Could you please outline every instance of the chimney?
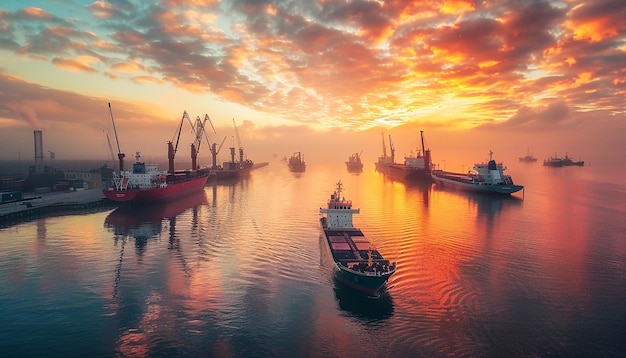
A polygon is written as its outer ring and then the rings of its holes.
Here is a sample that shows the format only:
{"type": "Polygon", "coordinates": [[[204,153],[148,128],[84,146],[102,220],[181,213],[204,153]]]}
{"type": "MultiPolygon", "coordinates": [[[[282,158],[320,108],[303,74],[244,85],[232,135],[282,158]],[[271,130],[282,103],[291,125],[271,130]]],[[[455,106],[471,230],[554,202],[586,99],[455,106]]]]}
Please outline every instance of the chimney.
{"type": "Polygon", "coordinates": [[[35,162],[35,173],[40,174],[44,172],[44,157],[43,153],[42,134],[42,130],[34,130],[34,140],[35,162]]]}

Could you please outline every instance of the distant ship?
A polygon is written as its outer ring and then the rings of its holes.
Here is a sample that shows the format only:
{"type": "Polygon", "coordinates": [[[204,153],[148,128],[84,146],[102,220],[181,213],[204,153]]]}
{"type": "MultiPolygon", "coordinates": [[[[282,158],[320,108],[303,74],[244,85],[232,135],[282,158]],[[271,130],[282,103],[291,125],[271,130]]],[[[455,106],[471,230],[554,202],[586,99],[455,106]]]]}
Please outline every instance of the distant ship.
{"type": "Polygon", "coordinates": [[[302,152],[295,152],[288,160],[288,165],[289,169],[293,172],[304,172],[306,169],[306,164],[301,153],[302,152]]]}
{"type": "Polygon", "coordinates": [[[493,159],[493,152],[489,151],[490,158],[488,163],[480,163],[474,164],[473,169],[467,173],[453,173],[440,170],[433,171],[432,176],[435,181],[445,186],[449,185],[460,189],[480,192],[502,194],[511,194],[523,190],[523,186],[514,184],[511,176],[503,174],[505,169],[502,163],[496,163],[493,159]]]}
{"type": "Polygon", "coordinates": [[[519,161],[522,162],[530,163],[537,162],[537,158],[535,157],[528,151],[526,155],[523,157],[519,157],[519,161]]]}
{"type": "MultiPolygon", "coordinates": [[[[107,199],[117,202],[126,203],[130,202],[139,204],[146,203],[163,202],[201,191],[203,190],[209,174],[200,172],[196,168],[197,152],[195,143],[191,145],[192,169],[176,171],[174,167],[174,158],[176,150],[171,142],[167,142],[168,148],[168,159],[169,167],[168,171],[160,171],[157,164],[148,164],[140,161],[140,153],[136,151],[136,161],[130,170],[124,170],[124,153],[121,153],[118,140],[119,173],[114,172],[111,181],[103,190],[104,195],[107,199]]],[[[111,111],[111,118],[115,129],[113,118],[111,111]]],[[[183,118],[188,118],[185,111],[183,118]]],[[[180,134],[182,122],[178,129],[180,134]]],[[[109,102],[110,112],[111,107],[109,102]]]]}
{"type": "Polygon", "coordinates": [[[563,165],[563,160],[562,158],[554,157],[549,157],[543,161],[543,165],[545,166],[552,167],[562,167],[563,165]]]}
{"type": "Polygon", "coordinates": [[[584,161],[580,160],[578,161],[574,161],[569,157],[567,153],[566,153],[564,158],[562,159],[563,165],[564,166],[584,166],[584,161]]]}
{"type": "Polygon", "coordinates": [[[409,183],[414,182],[432,182],[431,172],[432,170],[430,149],[425,149],[424,144],[423,131],[420,131],[421,143],[421,151],[418,150],[417,154],[413,155],[405,156],[403,164],[395,163],[395,149],[391,140],[391,135],[389,139],[391,154],[390,158],[386,154],[386,149],[383,136],[383,156],[379,157],[375,165],[377,171],[391,178],[409,183]]]}
{"type": "Polygon", "coordinates": [[[342,197],[342,182],[337,182],[335,191],[330,197],[325,208],[320,208],[321,215],[320,219],[321,233],[334,263],[333,268],[334,276],[338,282],[372,296],[378,296],[384,288],[387,281],[396,271],[396,262],[391,263],[382,256],[373,246],[360,229],[353,227],[352,218],[353,214],[359,213],[361,209],[352,209],[352,202],[342,197]]]}
{"type": "Polygon", "coordinates": [[[348,159],[345,163],[347,167],[348,172],[361,172],[363,169],[363,164],[361,160],[360,156],[362,152],[360,153],[353,153],[348,159]]]}
{"type": "Polygon", "coordinates": [[[565,157],[561,158],[554,156],[556,157],[549,157],[548,159],[544,160],[543,165],[546,166],[552,167],[575,166],[584,166],[584,161],[581,160],[577,161],[573,161],[566,152],[565,157]]]}
{"type": "Polygon", "coordinates": [[[223,161],[222,166],[217,165],[217,156],[226,138],[226,136],[218,148],[215,142],[213,143],[210,150],[212,155],[212,164],[210,172],[210,179],[220,180],[229,179],[235,179],[248,176],[253,169],[269,164],[266,162],[256,164],[251,160],[245,157],[244,151],[234,119],[233,120],[238,146],[236,149],[234,145],[229,148],[230,152],[230,161],[224,162],[223,161]],[[238,150],[238,161],[235,157],[237,148],[238,150]]]}
{"type": "Polygon", "coordinates": [[[385,143],[384,134],[380,134],[382,135],[382,146],[383,152],[382,156],[378,157],[377,161],[375,163],[375,168],[377,172],[383,173],[387,172],[387,167],[394,163],[395,149],[391,141],[391,137],[389,134],[389,141],[391,146],[390,151],[391,149],[391,155],[387,156],[386,146],[385,143]]]}

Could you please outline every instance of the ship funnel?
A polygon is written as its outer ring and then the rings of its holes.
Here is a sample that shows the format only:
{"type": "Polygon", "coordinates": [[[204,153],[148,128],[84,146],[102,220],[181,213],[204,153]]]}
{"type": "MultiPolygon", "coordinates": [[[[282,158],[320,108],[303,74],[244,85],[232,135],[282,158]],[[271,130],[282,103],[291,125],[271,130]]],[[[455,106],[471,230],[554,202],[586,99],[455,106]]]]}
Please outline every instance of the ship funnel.
{"type": "Polygon", "coordinates": [[[43,153],[42,134],[42,130],[34,130],[34,145],[35,171],[39,174],[43,173],[44,169],[44,161],[43,163],[44,157],[43,153]]]}

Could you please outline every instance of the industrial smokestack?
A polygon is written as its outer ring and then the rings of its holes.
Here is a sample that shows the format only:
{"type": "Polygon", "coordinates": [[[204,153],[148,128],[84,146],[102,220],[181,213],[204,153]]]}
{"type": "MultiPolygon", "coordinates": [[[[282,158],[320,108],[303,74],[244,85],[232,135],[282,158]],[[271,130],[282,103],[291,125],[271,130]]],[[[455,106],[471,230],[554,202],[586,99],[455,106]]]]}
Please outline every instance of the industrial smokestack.
{"type": "Polygon", "coordinates": [[[42,139],[42,130],[34,130],[34,140],[35,162],[35,173],[40,174],[44,172],[44,159],[42,139]]]}

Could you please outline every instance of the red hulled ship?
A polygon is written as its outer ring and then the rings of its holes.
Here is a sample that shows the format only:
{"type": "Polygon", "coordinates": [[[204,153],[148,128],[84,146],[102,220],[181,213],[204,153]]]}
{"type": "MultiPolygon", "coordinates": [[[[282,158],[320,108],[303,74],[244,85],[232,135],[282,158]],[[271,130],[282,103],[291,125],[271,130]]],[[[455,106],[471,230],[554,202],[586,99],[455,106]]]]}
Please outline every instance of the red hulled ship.
{"type": "MultiPolygon", "coordinates": [[[[167,142],[168,148],[168,171],[160,171],[157,164],[147,164],[141,161],[139,151],[135,154],[136,161],[129,170],[124,170],[124,155],[121,151],[117,139],[117,133],[115,133],[118,148],[119,172],[114,174],[108,186],[103,189],[103,193],[106,198],[116,202],[127,203],[131,202],[139,204],[146,203],[163,202],[201,191],[203,190],[209,174],[197,171],[197,158],[196,143],[191,144],[192,169],[176,171],[174,167],[175,148],[171,141],[167,142]]],[[[178,130],[179,134],[182,128],[182,118],[178,130]]],[[[111,112],[111,119],[115,130],[115,123],[111,112]]],[[[183,119],[188,118],[187,113],[183,113],[183,119]]]]}

